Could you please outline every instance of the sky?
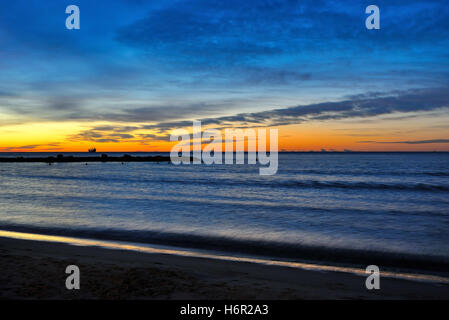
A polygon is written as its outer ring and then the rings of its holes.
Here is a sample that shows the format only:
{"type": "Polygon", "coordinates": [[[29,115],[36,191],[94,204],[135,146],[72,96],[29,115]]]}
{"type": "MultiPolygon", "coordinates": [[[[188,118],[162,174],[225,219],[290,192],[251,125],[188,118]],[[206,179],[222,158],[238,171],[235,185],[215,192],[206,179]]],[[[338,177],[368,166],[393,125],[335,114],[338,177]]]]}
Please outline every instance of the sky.
{"type": "Polygon", "coordinates": [[[169,151],[173,144],[169,140],[172,130],[192,127],[192,120],[201,120],[204,128],[278,128],[280,151],[336,150],[375,151],[449,151],[449,5],[446,0],[331,1],[227,0],[107,0],[60,0],[54,1],[17,0],[0,2],[0,152],[35,151],[84,151],[93,146],[100,151],[169,151]],[[372,3],[380,7],[380,30],[367,30],[365,8],[372,3]],[[67,30],[65,8],[76,4],[80,10],[80,30],[67,30]]]}

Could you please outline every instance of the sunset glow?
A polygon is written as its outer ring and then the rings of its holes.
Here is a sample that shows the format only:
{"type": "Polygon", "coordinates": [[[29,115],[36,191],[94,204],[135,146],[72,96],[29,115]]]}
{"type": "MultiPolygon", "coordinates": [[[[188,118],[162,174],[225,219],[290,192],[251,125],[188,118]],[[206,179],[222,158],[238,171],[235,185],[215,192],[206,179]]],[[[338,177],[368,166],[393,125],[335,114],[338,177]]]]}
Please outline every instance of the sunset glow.
{"type": "Polygon", "coordinates": [[[382,1],[382,27],[378,30],[367,30],[364,23],[366,16],[363,4],[348,4],[315,6],[313,1],[242,4],[238,1],[215,4],[205,1],[167,3],[163,1],[140,3],[118,1],[111,7],[108,1],[79,1],[83,25],[78,31],[65,28],[65,3],[37,1],[3,3],[0,13],[0,84],[0,152],[41,151],[61,152],[85,151],[94,145],[99,151],[169,151],[173,144],[169,140],[171,130],[190,127],[193,120],[201,120],[211,128],[243,127],[248,128],[266,127],[279,129],[279,149],[285,151],[353,150],[358,151],[449,151],[449,108],[448,9],[439,2],[406,3],[382,1]],[[425,14],[435,13],[431,20],[425,14]]]}

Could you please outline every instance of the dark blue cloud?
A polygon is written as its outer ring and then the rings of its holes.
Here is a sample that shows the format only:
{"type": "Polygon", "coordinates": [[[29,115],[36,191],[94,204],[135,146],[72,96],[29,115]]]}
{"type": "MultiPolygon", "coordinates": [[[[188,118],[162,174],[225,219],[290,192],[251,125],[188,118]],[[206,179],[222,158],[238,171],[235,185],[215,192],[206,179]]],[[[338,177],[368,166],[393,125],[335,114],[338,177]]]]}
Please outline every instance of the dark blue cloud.
{"type": "MultiPolygon", "coordinates": [[[[151,56],[164,52],[167,58],[188,60],[192,63],[209,63],[215,65],[223,63],[226,67],[231,63],[265,63],[274,56],[289,56],[310,58],[312,53],[316,60],[332,61],[339,58],[354,57],[355,51],[367,58],[379,49],[386,49],[391,52],[384,52],[386,59],[393,52],[407,48],[417,48],[432,51],[436,43],[447,43],[449,32],[449,13],[446,3],[439,1],[378,1],[381,11],[382,28],[378,31],[367,31],[364,26],[366,16],[364,8],[371,2],[363,1],[357,3],[341,1],[279,1],[268,0],[246,1],[230,0],[226,1],[201,0],[197,1],[178,1],[168,6],[148,13],[146,17],[118,30],[117,39],[126,44],[144,50],[151,56]]],[[[283,60],[270,62],[270,64],[283,64],[283,60]]]]}
{"type": "MultiPolygon", "coordinates": [[[[314,101],[344,100],[344,96],[376,91],[381,93],[412,88],[432,88],[444,86],[449,81],[449,7],[445,0],[375,1],[381,10],[381,29],[376,31],[365,29],[365,8],[372,1],[282,0],[242,0],[112,1],[75,1],[81,11],[81,29],[76,31],[65,30],[65,8],[71,1],[18,0],[1,2],[0,8],[0,111],[44,119],[132,121],[172,121],[180,113],[185,117],[222,117],[223,109],[237,113],[234,118],[249,122],[270,116],[270,110],[302,100],[317,112],[316,119],[327,119],[328,103],[310,103],[314,101]]],[[[288,123],[288,113],[298,111],[289,108],[277,123],[288,123]]],[[[377,109],[365,109],[365,116],[379,113],[377,109]]],[[[404,106],[401,112],[415,110],[412,103],[404,106]]],[[[350,116],[354,110],[337,110],[350,116]]]]}
{"type": "MultiPolygon", "coordinates": [[[[416,113],[410,116],[410,113],[449,110],[449,88],[445,87],[436,89],[414,90],[380,95],[376,93],[359,96],[345,100],[333,102],[326,102],[273,109],[273,110],[248,113],[240,113],[231,116],[211,117],[195,117],[205,125],[210,125],[219,128],[234,126],[241,127],[279,126],[303,123],[309,121],[321,121],[357,118],[366,118],[394,114],[406,114],[401,118],[416,117],[416,113]]],[[[126,113],[114,115],[111,118],[107,117],[103,120],[126,122],[149,122],[153,124],[137,126],[109,126],[95,127],[85,133],[89,135],[96,134],[98,139],[101,131],[112,132],[116,134],[130,133],[142,129],[154,130],[162,134],[166,134],[173,129],[192,126],[192,122],[188,120],[166,121],[160,120],[169,118],[163,108],[157,110],[149,108],[130,109],[126,113]]],[[[396,116],[395,120],[402,119],[396,116]]]]}

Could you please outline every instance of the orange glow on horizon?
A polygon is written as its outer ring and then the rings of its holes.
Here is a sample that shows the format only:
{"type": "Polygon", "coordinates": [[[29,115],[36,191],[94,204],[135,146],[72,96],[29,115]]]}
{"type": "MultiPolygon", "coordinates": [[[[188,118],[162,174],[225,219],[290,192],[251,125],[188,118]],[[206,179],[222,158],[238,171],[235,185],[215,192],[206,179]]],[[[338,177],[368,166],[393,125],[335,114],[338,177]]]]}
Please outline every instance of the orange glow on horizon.
{"type": "MultiPolygon", "coordinates": [[[[315,122],[277,127],[279,135],[278,151],[319,151],[323,149],[330,151],[449,151],[449,143],[425,143],[421,144],[405,143],[387,143],[414,140],[421,141],[447,137],[447,129],[418,130],[415,123],[376,123],[376,127],[354,123],[330,122],[315,122]]],[[[71,122],[33,123],[0,127],[0,152],[86,152],[90,148],[95,147],[98,152],[169,152],[176,143],[164,140],[138,139],[143,134],[155,134],[154,132],[139,130],[130,133],[132,138],[128,139],[120,138],[105,142],[79,138],[79,134],[106,123],[94,123],[90,124],[71,122]]],[[[267,133],[267,150],[269,150],[269,137],[267,133]]],[[[108,124],[112,126],[124,124],[108,124]]],[[[246,142],[244,150],[248,150],[246,142]]],[[[192,128],[186,128],[189,132],[192,128]]],[[[226,150],[222,145],[222,151],[226,150]]],[[[224,142],[224,131],[222,138],[224,142]]],[[[206,145],[208,142],[203,140],[206,145]]]]}

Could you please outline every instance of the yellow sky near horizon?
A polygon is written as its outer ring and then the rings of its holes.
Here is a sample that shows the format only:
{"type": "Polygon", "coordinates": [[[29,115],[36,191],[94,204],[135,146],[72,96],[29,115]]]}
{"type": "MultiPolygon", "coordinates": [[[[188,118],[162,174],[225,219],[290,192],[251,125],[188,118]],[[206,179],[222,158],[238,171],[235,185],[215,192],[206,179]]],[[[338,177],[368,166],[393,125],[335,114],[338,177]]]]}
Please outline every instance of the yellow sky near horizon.
{"type": "MultiPolygon", "coordinates": [[[[279,131],[279,151],[318,151],[322,149],[338,151],[350,150],[357,151],[449,151],[449,143],[415,143],[421,141],[449,138],[449,128],[447,115],[437,116],[430,114],[402,121],[400,115],[396,119],[391,116],[387,119],[360,119],[324,121],[313,121],[299,124],[276,127],[279,131]],[[408,143],[390,143],[392,142],[410,142],[408,143]]],[[[137,126],[145,124],[98,122],[93,123],[79,122],[32,122],[30,123],[5,125],[0,128],[0,152],[53,152],[83,152],[94,146],[99,152],[140,151],[155,151],[168,152],[176,143],[163,140],[155,140],[151,138],[142,138],[142,134],[158,134],[154,131],[139,129],[126,133],[131,136],[113,136],[118,132],[100,132],[103,136],[117,141],[102,142],[98,137],[83,136],[83,133],[95,132],[95,128],[107,126],[112,127],[137,126]]]]}

